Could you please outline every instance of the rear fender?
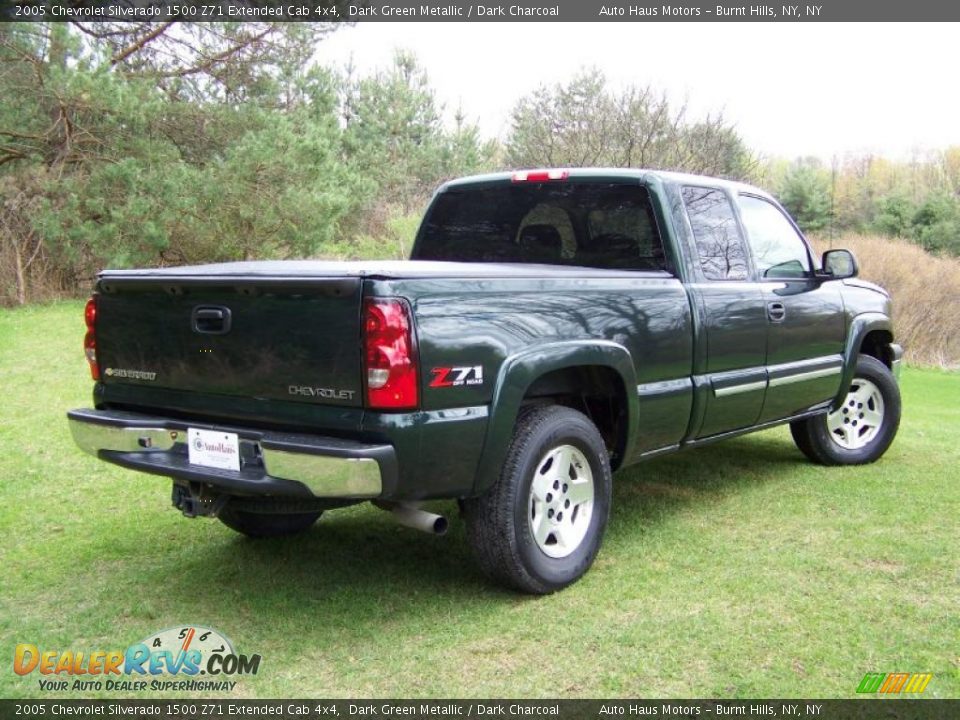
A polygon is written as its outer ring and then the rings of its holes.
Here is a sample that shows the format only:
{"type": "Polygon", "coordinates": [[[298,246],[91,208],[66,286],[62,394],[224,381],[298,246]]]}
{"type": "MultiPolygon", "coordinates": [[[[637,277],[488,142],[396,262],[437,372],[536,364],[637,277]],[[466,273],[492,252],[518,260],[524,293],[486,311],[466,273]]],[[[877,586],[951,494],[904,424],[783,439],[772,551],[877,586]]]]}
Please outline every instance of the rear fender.
{"type": "Polygon", "coordinates": [[[552,343],[530,348],[508,357],[500,367],[491,405],[491,412],[474,486],[474,495],[483,494],[498,478],[510,443],[521,406],[528,390],[537,379],[551,372],[573,367],[598,366],[610,368],[618,374],[625,388],[628,416],[625,457],[631,457],[637,429],[639,401],[636,391],[636,375],[630,353],[623,345],[610,341],[585,340],[552,343]]]}

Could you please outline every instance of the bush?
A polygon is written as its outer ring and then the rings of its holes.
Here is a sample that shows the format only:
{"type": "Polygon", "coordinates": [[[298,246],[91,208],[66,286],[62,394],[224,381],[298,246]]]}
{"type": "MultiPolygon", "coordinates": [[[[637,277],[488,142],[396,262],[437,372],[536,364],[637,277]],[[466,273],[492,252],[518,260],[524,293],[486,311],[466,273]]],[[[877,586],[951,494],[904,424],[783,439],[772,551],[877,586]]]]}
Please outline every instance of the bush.
{"type": "MultiPolygon", "coordinates": [[[[906,240],[893,240],[878,236],[849,234],[835,239],[832,243],[833,248],[847,247],[854,252],[860,265],[860,277],[881,285],[892,294],[894,307],[894,330],[897,341],[905,347],[908,361],[913,364],[960,368],[960,316],[957,312],[960,295],[960,258],[934,256],[906,240]]],[[[830,246],[825,239],[814,239],[814,244],[820,253],[830,246]]]]}
{"type": "Polygon", "coordinates": [[[914,232],[918,240],[918,244],[925,249],[936,252],[944,252],[960,257],[960,201],[947,194],[940,194],[928,198],[917,210],[912,219],[914,232]]]}

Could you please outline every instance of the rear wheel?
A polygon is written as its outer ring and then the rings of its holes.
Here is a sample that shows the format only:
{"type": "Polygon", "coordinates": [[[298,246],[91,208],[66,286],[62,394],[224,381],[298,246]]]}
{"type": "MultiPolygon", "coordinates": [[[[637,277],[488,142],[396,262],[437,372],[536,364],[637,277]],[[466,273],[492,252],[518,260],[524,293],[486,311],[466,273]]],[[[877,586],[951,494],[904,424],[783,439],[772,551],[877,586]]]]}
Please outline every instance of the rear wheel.
{"type": "Polygon", "coordinates": [[[223,524],[235,531],[252,538],[266,538],[287,536],[303,532],[313,525],[322,516],[322,511],[286,513],[261,513],[231,508],[229,504],[219,512],[218,517],[223,524]]]}
{"type": "Polygon", "coordinates": [[[593,423],[583,414],[567,407],[550,406],[527,409],[520,416],[500,477],[486,495],[465,502],[468,537],[481,569],[497,582],[525,592],[543,594],[558,590],[576,581],[589,569],[600,547],[610,510],[611,473],[605,444],[593,423]]]}
{"type": "Polygon", "coordinates": [[[791,433],[799,449],[813,461],[827,465],[846,465],[871,463],[883,455],[896,435],[900,421],[901,403],[899,388],[890,370],[881,362],[870,356],[860,355],[851,384],[842,404],[830,413],[791,423],[791,433]]]}

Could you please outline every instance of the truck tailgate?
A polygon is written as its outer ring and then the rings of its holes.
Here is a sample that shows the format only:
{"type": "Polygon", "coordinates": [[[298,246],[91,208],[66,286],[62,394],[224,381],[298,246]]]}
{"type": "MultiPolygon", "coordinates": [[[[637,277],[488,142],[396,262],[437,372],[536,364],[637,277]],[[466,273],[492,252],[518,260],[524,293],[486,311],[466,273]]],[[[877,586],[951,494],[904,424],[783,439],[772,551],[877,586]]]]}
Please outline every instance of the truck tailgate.
{"type": "Polygon", "coordinates": [[[362,277],[346,277],[277,282],[209,277],[184,283],[137,277],[100,280],[96,329],[97,355],[104,384],[118,383],[237,396],[276,399],[349,407],[362,406],[361,315],[362,277]]]}

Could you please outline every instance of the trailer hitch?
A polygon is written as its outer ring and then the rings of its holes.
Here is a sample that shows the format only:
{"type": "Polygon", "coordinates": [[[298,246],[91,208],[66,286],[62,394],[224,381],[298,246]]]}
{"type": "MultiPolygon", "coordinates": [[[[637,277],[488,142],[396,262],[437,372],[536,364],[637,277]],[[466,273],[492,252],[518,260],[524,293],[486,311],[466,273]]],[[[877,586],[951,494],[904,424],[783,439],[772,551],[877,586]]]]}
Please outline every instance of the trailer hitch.
{"type": "Polygon", "coordinates": [[[230,496],[222,494],[211,494],[202,484],[192,482],[187,485],[173,483],[171,500],[173,506],[182,512],[186,518],[206,517],[216,517],[228,501],[230,496]]]}

